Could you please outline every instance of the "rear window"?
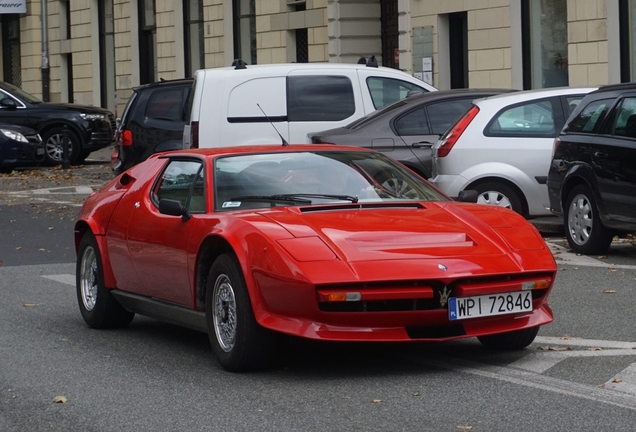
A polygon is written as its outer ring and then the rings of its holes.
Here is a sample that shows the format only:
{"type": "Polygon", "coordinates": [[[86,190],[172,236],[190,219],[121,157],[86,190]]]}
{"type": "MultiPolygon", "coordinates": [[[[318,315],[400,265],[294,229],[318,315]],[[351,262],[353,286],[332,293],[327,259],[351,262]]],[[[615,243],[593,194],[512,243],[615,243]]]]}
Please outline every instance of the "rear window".
{"type": "Polygon", "coordinates": [[[288,76],[287,81],[287,113],[289,122],[337,121],[344,120],[352,116],[355,112],[355,102],[352,84],[349,78],[344,76],[288,76]]]}
{"type": "Polygon", "coordinates": [[[602,121],[607,114],[609,108],[615,100],[612,98],[590,102],[568,125],[565,130],[566,132],[583,133],[593,133],[597,132],[601,125],[602,121]]]}
{"type": "Polygon", "coordinates": [[[411,83],[397,79],[378,77],[367,78],[367,84],[374,106],[376,110],[406,97],[410,91],[425,92],[423,88],[411,83]]]}
{"type": "Polygon", "coordinates": [[[473,97],[470,98],[446,101],[430,104],[427,108],[428,115],[433,134],[441,135],[465,113],[471,108],[473,97]]]}
{"type": "Polygon", "coordinates": [[[553,101],[550,99],[531,101],[505,108],[495,115],[485,130],[485,136],[520,137],[553,137],[556,135],[555,120],[555,111],[553,101]]]}
{"type": "Polygon", "coordinates": [[[184,101],[186,97],[186,89],[182,88],[173,88],[171,89],[165,89],[155,90],[150,97],[147,107],[146,114],[148,118],[161,120],[174,121],[184,121],[184,101]]]}

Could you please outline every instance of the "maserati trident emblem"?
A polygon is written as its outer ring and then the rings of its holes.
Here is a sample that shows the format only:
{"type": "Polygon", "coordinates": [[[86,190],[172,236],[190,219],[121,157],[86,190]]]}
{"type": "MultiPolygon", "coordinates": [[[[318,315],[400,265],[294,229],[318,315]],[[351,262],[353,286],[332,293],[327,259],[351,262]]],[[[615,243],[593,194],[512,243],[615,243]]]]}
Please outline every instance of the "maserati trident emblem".
{"type": "Polygon", "coordinates": [[[438,268],[443,271],[447,271],[447,267],[446,266],[442,264],[438,264],[438,268]]]}
{"type": "Polygon", "coordinates": [[[445,306],[451,293],[452,292],[448,290],[446,286],[445,285],[443,291],[439,291],[440,297],[440,306],[443,307],[445,306]]]}

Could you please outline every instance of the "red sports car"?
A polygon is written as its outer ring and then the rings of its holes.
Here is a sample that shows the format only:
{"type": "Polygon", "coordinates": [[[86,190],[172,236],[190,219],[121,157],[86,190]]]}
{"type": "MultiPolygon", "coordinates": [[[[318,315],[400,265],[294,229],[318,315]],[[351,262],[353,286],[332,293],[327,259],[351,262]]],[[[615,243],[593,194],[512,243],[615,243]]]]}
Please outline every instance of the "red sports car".
{"type": "Polygon", "coordinates": [[[534,340],[539,327],[554,320],[547,298],[557,274],[554,258],[536,229],[524,219],[506,208],[454,201],[395,161],[373,151],[350,147],[301,145],[227,148],[173,152],[156,155],[118,176],[86,200],[75,226],[78,302],[84,320],[94,328],[128,326],[136,313],[207,332],[216,357],[226,370],[237,371],[263,367],[275,355],[275,333],[332,341],[439,341],[476,336],[487,348],[522,349],[534,340]]]}

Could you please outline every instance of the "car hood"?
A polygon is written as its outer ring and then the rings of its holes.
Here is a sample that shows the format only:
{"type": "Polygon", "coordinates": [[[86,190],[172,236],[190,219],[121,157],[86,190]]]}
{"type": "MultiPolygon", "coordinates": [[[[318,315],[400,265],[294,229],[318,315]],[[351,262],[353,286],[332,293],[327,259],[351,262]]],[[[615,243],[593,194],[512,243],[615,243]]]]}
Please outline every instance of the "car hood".
{"type": "Polygon", "coordinates": [[[286,229],[295,239],[282,241],[282,246],[299,261],[310,260],[312,255],[326,256],[321,250],[320,243],[327,245],[339,260],[351,263],[379,261],[414,260],[447,258],[466,259],[476,258],[485,265],[489,262],[513,272],[522,270],[526,264],[520,251],[531,251],[544,250],[551,256],[542,238],[530,224],[509,210],[503,211],[489,206],[460,203],[426,203],[417,208],[413,206],[370,208],[350,206],[346,208],[317,211],[315,207],[304,209],[299,207],[259,212],[263,216],[268,218],[286,229]],[[322,241],[317,244],[316,237],[322,241]]]}
{"type": "Polygon", "coordinates": [[[107,116],[111,113],[108,110],[100,107],[91,106],[65,103],[53,103],[46,102],[38,104],[39,107],[44,108],[51,110],[62,111],[66,111],[81,112],[95,114],[103,114],[107,116]]]}
{"type": "Polygon", "coordinates": [[[30,135],[34,135],[37,134],[37,131],[29,127],[18,125],[4,123],[0,123],[0,129],[6,129],[21,133],[22,134],[26,136],[30,135]]]}

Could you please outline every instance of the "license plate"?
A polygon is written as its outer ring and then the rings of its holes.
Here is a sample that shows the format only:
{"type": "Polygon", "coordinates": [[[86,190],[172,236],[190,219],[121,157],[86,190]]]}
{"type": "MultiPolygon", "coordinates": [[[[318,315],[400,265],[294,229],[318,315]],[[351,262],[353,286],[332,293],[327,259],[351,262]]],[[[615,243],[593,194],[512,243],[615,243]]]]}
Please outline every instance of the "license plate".
{"type": "Polygon", "coordinates": [[[500,315],[531,311],[532,309],[532,291],[518,291],[516,292],[502,293],[487,295],[465,297],[453,298],[449,298],[449,320],[455,320],[500,315]]]}
{"type": "Polygon", "coordinates": [[[43,155],[44,153],[44,148],[37,148],[36,150],[36,154],[39,155],[43,155]]]}

